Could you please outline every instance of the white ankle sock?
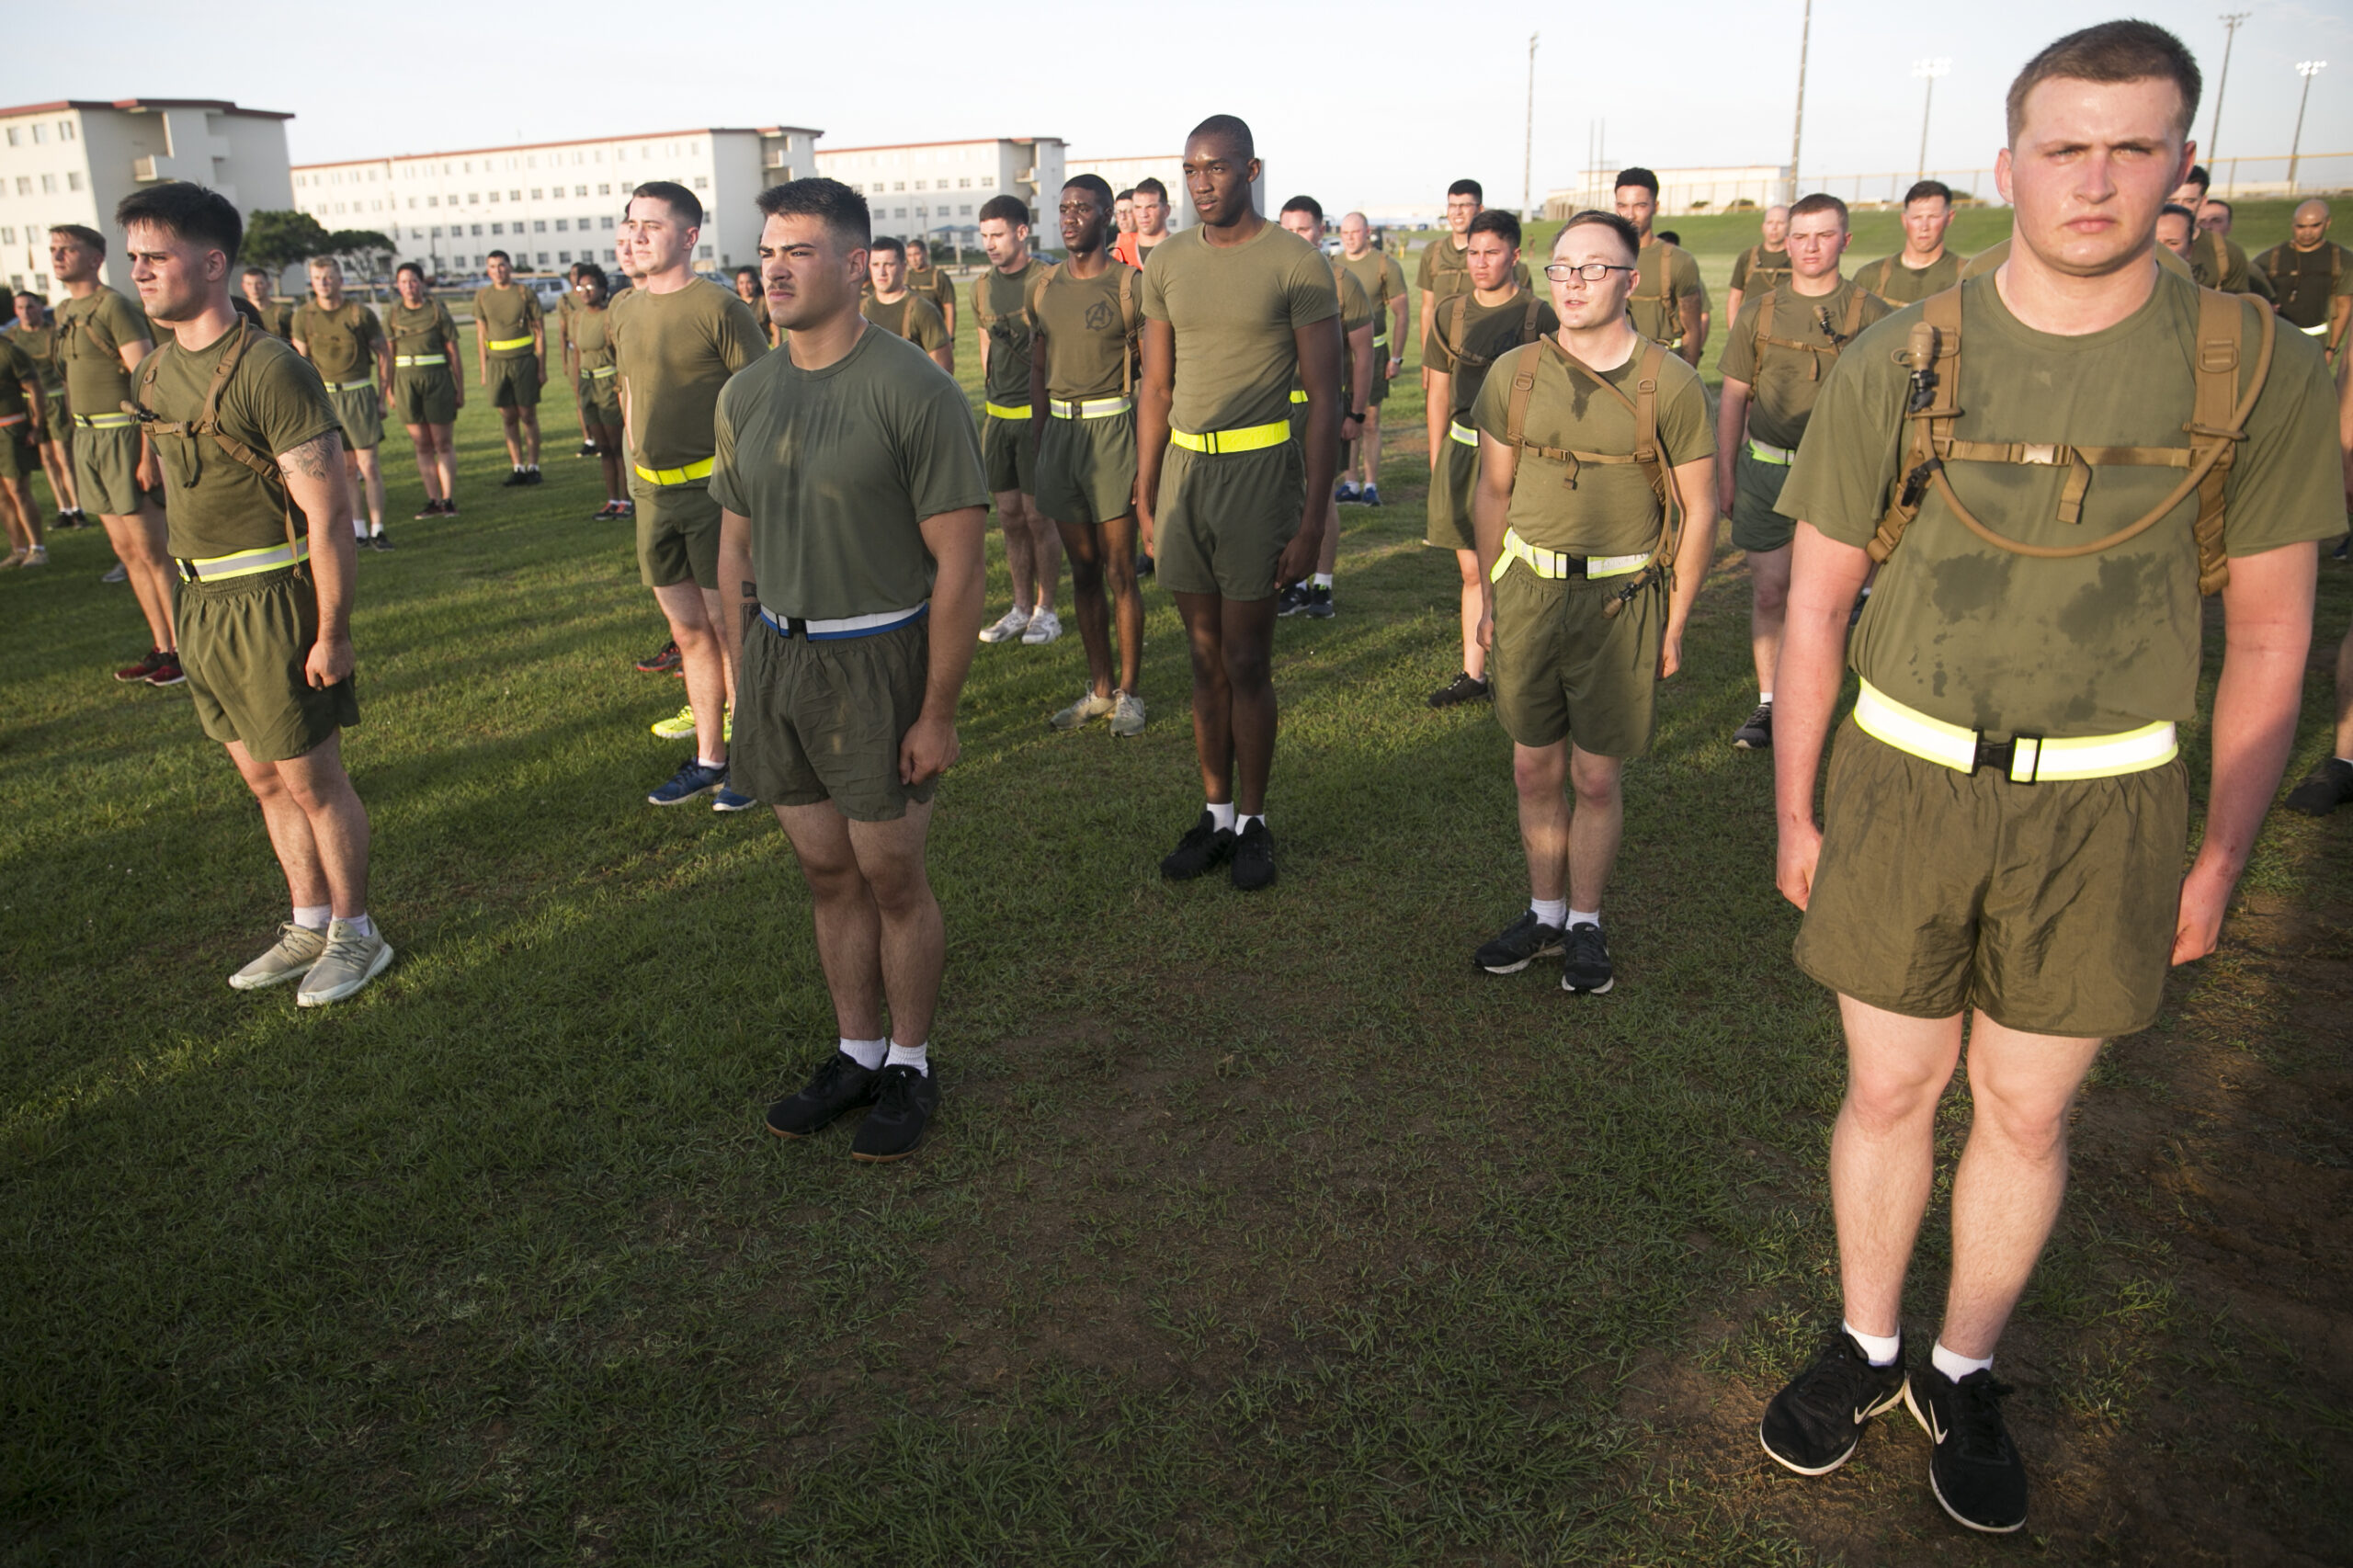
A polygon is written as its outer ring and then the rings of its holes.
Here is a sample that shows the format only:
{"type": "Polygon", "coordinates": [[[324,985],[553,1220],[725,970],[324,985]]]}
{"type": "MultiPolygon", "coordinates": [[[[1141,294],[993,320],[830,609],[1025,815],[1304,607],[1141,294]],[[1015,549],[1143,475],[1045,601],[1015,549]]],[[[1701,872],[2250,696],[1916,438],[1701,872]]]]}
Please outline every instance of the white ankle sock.
{"type": "Polygon", "coordinates": [[[1580,911],[1570,908],[1566,915],[1569,928],[1579,925],[1591,924],[1598,926],[1600,923],[1599,911],[1580,911]]]}
{"type": "Polygon", "coordinates": [[[1207,809],[1212,819],[1213,828],[1221,828],[1230,831],[1235,830],[1236,814],[1234,806],[1230,802],[1225,803],[1207,802],[1207,809]]]}
{"type": "Polygon", "coordinates": [[[362,937],[374,937],[375,931],[371,918],[364,913],[354,916],[345,918],[340,922],[355,933],[362,937]]]}
{"type": "Polygon", "coordinates": [[[1564,929],[1568,913],[1567,902],[1563,900],[1544,900],[1530,898],[1529,908],[1540,924],[1556,929],[1564,929]]]}
{"type": "Polygon", "coordinates": [[[843,1038],[839,1040],[839,1048],[842,1054],[849,1057],[866,1071],[877,1071],[883,1065],[889,1043],[886,1039],[857,1040],[843,1038]]]}
{"type": "Polygon", "coordinates": [[[1843,1329],[1863,1351],[1871,1365],[1881,1367],[1892,1365],[1896,1359],[1901,1348],[1901,1335],[1880,1335],[1866,1334],[1854,1327],[1851,1323],[1843,1323],[1843,1329]]]}
{"type": "Polygon", "coordinates": [[[367,528],[364,523],[355,517],[354,522],[355,539],[364,540],[368,536],[367,528]]]}
{"type": "Polygon", "coordinates": [[[1328,573],[1317,573],[1313,574],[1312,586],[1327,589],[1334,587],[1335,574],[1328,573]]]}
{"type": "Polygon", "coordinates": [[[1760,691],[1759,701],[1760,706],[1770,706],[1773,701],[1773,692],[1769,690],[1760,691]]]}
{"type": "Polygon", "coordinates": [[[911,1066],[928,1077],[927,1055],[928,1042],[915,1046],[904,1046],[893,1040],[888,1046],[885,1066],[911,1066]]]}
{"type": "Polygon", "coordinates": [[[1237,836],[1247,829],[1253,823],[1262,824],[1266,821],[1263,813],[1237,816],[1234,826],[1237,836]]]}
{"type": "Polygon", "coordinates": [[[292,923],[306,930],[325,931],[332,918],[331,905],[307,906],[292,906],[292,923]]]}
{"type": "Polygon", "coordinates": [[[1993,1364],[1993,1358],[1965,1358],[1947,1348],[1939,1339],[1932,1348],[1931,1361],[1937,1370],[1956,1382],[1976,1371],[1989,1369],[1993,1364]]]}

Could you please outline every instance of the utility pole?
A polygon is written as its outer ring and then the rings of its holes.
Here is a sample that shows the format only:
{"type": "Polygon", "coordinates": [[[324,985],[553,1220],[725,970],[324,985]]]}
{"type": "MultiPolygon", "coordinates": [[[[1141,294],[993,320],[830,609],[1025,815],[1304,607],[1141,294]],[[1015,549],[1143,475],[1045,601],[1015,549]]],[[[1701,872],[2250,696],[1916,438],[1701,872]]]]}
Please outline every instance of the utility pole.
{"type": "Polygon", "coordinates": [[[2219,18],[2226,28],[2226,41],[2224,56],[2218,77],[2207,146],[2203,149],[2205,161],[2211,171],[2215,165],[2218,154],[2220,115],[2236,30],[2252,13],[2242,11],[2220,15],[2219,18]]]}
{"type": "Polygon", "coordinates": [[[2295,68],[2303,80],[2287,176],[2289,197],[2293,198],[2296,193],[2301,144],[2301,136],[2312,81],[2328,64],[2325,60],[2299,62],[2295,68]]]}
{"type": "Polygon", "coordinates": [[[1917,60],[1913,68],[1913,74],[1925,79],[1927,91],[1925,98],[1920,149],[1915,180],[1925,179],[1926,155],[1927,145],[1935,81],[1949,73],[1951,62],[1949,58],[1939,58],[1917,60]]]}
{"type": "Polygon", "coordinates": [[[1803,19],[1802,25],[1801,51],[1789,186],[1788,199],[1793,204],[1798,198],[1799,167],[1802,146],[1804,94],[1810,40],[1811,0],[1804,0],[1803,19]]]}
{"type": "Polygon", "coordinates": [[[1529,42],[1528,96],[1525,126],[1523,194],[1522,213],[1532,222],[1532,126],[1535,63],[1540,34],[1531,33],[1529,42]]]}

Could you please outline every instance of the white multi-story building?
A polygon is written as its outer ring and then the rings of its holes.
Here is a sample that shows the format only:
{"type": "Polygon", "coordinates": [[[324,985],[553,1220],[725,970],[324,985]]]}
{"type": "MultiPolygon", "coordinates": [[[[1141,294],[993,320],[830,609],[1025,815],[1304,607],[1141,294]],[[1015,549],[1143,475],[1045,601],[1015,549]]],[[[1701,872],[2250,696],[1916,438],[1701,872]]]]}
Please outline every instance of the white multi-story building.
{"type": "Polygon", "coordinates": [[[1033,229],[1064,180],[1064,142],[1053,137],[1023,137],[819,150],[814,172],[847,184],[868,198],[874,232],[901,237],[946,239],[964,247],[978,247],[977,209],[995,195],[1012,194],[1029,207],[1033,229]]]}
{"type": "Polygon", "coordinates": [[[119,201],[145,183],[188,179],[219,191],[245,213],[291,206],[284,113],[247,108],[222,99],[130,98],[109,102],[70,100],[0,108],[0,267],[11,288],[51,293],[48,230],[57,224],[81,224],[108,234],[106,282],[121,291],[131,291],[129,267],[111,220],[119,201]]]}
{"type": "Polygon", "coordinates": [[[699,271],[755,264],[761,221],[755,199],[766,187],[815,172],[818,131],[794,127],[712,128],[295,165],[292,204],[330,230],[373,230],[386,234],[402,258],[420,260],[436,278],[477,274],[491,250],[506,250],[518,271],[555,270],[580,259],[611,265],[613,234],[634,187],[666,179],[694,191],[707,213],[693,263],[699,271]]]}

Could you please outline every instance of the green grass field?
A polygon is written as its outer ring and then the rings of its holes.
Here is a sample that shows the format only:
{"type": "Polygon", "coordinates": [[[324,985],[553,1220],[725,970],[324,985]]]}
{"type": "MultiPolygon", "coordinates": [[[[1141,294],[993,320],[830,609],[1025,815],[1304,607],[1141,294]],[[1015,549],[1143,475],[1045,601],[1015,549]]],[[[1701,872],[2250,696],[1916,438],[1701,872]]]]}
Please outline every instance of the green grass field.
{"type": "MultiPolygon", "coordinates": [[[[1392,439],[1381,511],[1344,511],[1338,619],[1280,626],[1283,736],[1269,806],[1285,880],[1259,898],[1158,880],[1155,861],[1197,811],[1183,652],[1168,596],[1150,587],[1144,739],[1045,731],[1084,676],[1078,641],[981,651],[933,840],[951,949],[935,1054],[948,1099],[932,1143],[904,1165],[854,1166],[844,1131],[787,1147],[761,1131],[759,1111],[833,1047],[801,883],[774,818],[643,806],[681,753],[646,734],[678,687],[629,668],[663,636],[622,526],[585,521],[601,498],[565,405],[549,405],[549,484],[505,493],[494,416],[475,400],[460,423],[462,517],[423,525],[404,438],[387,444],[396,552],[359,562],[360,726],[347,749],[376,827],[374,913],[402,958],[361,999],[317,1013],[223,983],[285,915],[260,819],[184,696],[108,680],[145,644],[96,531],[59,536],[50,569],[0,583],[0,1560],[11,1563],[1722,1564],[2342,1562],[2353,1538],[2353,1265],[2341,1220],[2353,1200],[2351,823],[2273,820],[2218,957],[2176,977],[2163,1023],[2108,1055],[2079,1117],[2074,1195],[2002,1359],[2039,1494],[2027,1536],[1963,1540],[1926,1493],[1926,1442],[1906,1418],[1882,1422],[1836,1477],[1802,1483],[1756,1451],[1760,1406],[1836,1309],[1824,1158],[1842,1073],[1833,1006],[1789,961],[1796,918],[1770,887],[1770,768],[1725,743],[1751,704],[1744,572],[1721,555],[1647,759],[1629,773],[1629,836],[1608,906],[1618,991],[1572,1000],[1546,970],[1493,980],[1466,960],[1524,898],[1506,742],[1486,711],[1431,713],[1421,699],[1455,670],[1453,566],[1423,548],[1419,437],[1392,439]]],[[[1938,1199],[1906,1315],[1932,1329],[1945,1259],[1938,1199]]],[[[2323,755],[2328,678],[2315,659],[2292,777],[2323,755]]],[[[2320,621],[2331,642],[2353,613],[2353,575],[2326,565],[2320,621]]],[[[1419,420],[1411,370],[1388,406],[1400,437],[1419,420]]]]}

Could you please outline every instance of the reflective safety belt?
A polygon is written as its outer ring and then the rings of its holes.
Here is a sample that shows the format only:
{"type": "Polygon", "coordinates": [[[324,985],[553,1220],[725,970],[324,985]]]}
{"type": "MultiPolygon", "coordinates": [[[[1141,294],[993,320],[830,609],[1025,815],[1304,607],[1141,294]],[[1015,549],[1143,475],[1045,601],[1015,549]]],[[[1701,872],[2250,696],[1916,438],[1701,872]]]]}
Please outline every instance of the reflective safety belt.
{"type": "Polygon", "coordinates": [[[2298,329],[2309,335],[2325,336],[2329,330],[2330,324],[2325,321],[2313,326],[2298,329]]]}
{"type": "Polygon", "coordinates": [[[1795,453],[1793,449],[1781,448],[1752,437],[1746,441],[1751,457],[1756,461],[1779,466],[1787,466],[1791,463],[1795,453]]]}
{"type": "Polygon", "coordinates": [[[26,422],[28,417],[28,413],[19,412],[20,413],[0,417],[0,428],[7,428],[26,422]]]}
{"type": "Polygon", "coordinates": [[[347,392],[366,390],[372,390],[375,384],[372,378],[342,382],[330,381],[326,383],[328,390],[334,392],[347,392]]]}
{"type": "Polygon", "coordinates": [[[135,415],[123,413],[92,415],[73,415],[74,424],[79,427],[87,429],[126,427],[135,423],[135,415]]]}
{"type": "Polygon", "coordinates": [[[502,352],[532,347],[534,339],[527,335],[522,337],[504,340],[491,340],[487,346],[492,352],[502,352]]]}
{"type": "Polygon", "coordinates": [[[2077,780],[2115,777],[2161,767],[2179,755],[2175,724],[2165,721],[2118,734],[2055,739],[2022,734],[1999,742],[1988,741],[1984,733],[1931,717],[1889,697],[1863,680],[1854,715],[1859,728],[1886,744],[1951,769],[1972,775],[1988,763],[1999,767],[2006,778],[2016,783],[2077,780]]]}
{"type": "Polygon", "coordinates": [[[306,537],[289,543],[230,553],[220,557],[198,559],[176,558],[176,562],[185,581],[212,581],[247,575],[296,564],[307,559],[311,550],[306,537]]]}
{"type": "Polygon", "coordinates": [[[1029,421],[1032,416],[1032,410],[1027,406],[1014,406],[999,404],[993,402],[984,402],[984,412],[991,417],[1011,421],[1029,421]]]}
{"type": "Polygon", "coordinates": [[[617,366],[591,367],[589,373],[591,380],[601,380],[611,379],[617,375],[617,366]]]}
{"type": "Polygon", "coordinates": [[[1310,402],[1309,392],[1302,389],[1292,389],[1289,394],[1290,402],[1294,404],[1304,404],[1310,402]]]}
{"type": "Polygon", "coordinates": [[[1503,550],[1490,574],[1491,581],[1500,581],[1513,561],[1518,560],[1544,580],[1595,579],[1621,575],[1642,569],[1650,560],[1650,553],[1598,557],[1579,557],[1564,552],[1547,550],[1529,544],[1512,528],[1507,528],[1503,538],[1503,550]]]}
{"type": "Polygon", "coordinates": [[[714,471],[714,459],[704,459],[679,468],[653,469],[641,465],[632,465],[637,475],[650,483],[665,486],[678,485],[707,477],[714,471]]]}
{"type": "Polygon", "coordinates": [[[1129,411],[1134,406],[1131,399],[1123,396],[1071,402],[1049,400],[1049,411],[1053,417],[1064,419],[1093,419],[1113,416],[1129,411]]]}
{"type": "Polygon", "coordinates": [[[397,368],[442,366],[449,362],[445,354],[425,354],[421,355],[395,355],[394,363],[397,368]]]}
{"type": "Polygon", "coordinates": [[[1232,430],[1195,433],[1171,428],[1170,441],[1190,450],[1215,455],[1257,450],[1282,445],[1290,438],[1290,422],[1286,419],[1258,426],[1232,430]]]}
{"type": "Polygon", "coordinates": [[[1476,430],[1459,422],[1450,421],[1449,436],[1452,440],[1474,449],[1479,445],[1479,437],[1476,430]]]}
{"type": "Polygon", "coordinates": [[[929,606],[927,601],[907,609],[835,619],[806,618],[780,616],[762,604],[759,612],[761,619],[788,639],[796,635],[809,641],[851,639],[881,634],[917,621],[928,616],[929,606]]]}

